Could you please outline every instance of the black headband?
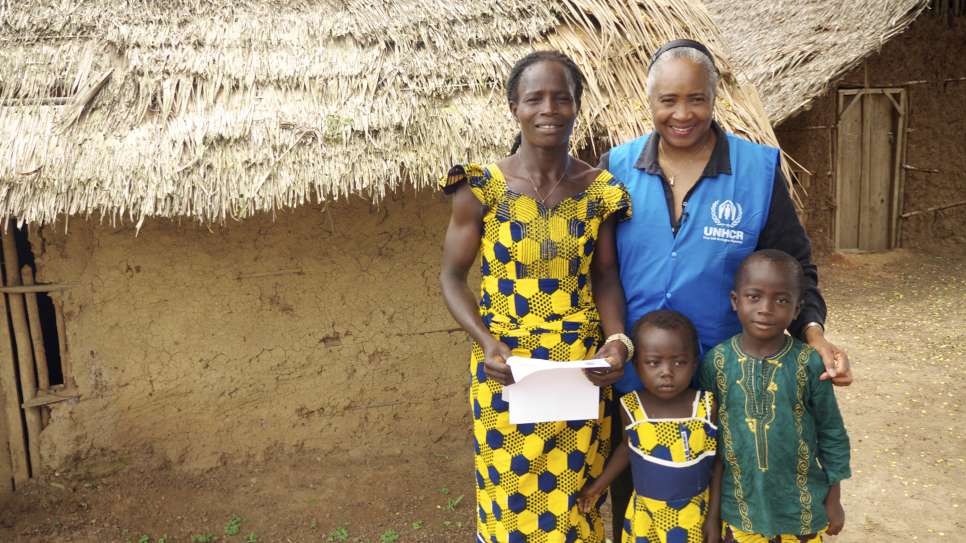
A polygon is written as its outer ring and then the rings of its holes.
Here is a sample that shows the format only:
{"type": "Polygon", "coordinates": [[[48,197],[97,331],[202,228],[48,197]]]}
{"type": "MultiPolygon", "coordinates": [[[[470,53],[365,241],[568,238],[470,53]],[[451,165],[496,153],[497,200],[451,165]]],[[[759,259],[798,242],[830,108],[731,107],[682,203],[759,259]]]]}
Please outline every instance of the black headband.
{"type": "Polygon", "coordinates": [[[703,43],[688,39],[678,39],[669,42],[660,47],[652,56],[649,65],[649,70],[662,54],[673,49],[680,48],[689,48],[694,49],[702,53],[710,60],[713,67],[717,70],[713,56],[708,48],[703,43]]]}

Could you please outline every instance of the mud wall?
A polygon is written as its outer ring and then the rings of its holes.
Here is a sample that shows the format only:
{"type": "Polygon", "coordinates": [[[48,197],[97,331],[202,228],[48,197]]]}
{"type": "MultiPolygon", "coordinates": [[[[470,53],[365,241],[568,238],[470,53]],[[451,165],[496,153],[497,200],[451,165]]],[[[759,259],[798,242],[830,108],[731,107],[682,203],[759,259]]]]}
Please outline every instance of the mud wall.
{"type": "MultiPolygon", "coordinates": [[[[806,219],[808,229],[817,250],[823,252],[833,249],[832,228],[835,214],[834,155],[837,86],[863,86],[868,73],[868,85],[874,87],[903,87],[907,89],[908,105],[905,164],[914,167],[905,171],[902,212],[922,210],[966,199],[966,17],[947,19],[923,15],[905,32],[886,43],[881,51],[868,58],[865,63],[834,83],[830,92],[814,101],[811,109],[783,123],[776,131],[783,148],[814,174],[807,186],[806,219]]],[[[943,211],[926,213],[902,219],[900,244],[904,247],[920,247],[937,242],[957,244],[966,243],[966,205],[943,211]]]]}
{"type": "Polygon", "coordinates": [[[469,440],[469,421],[466,394],[469,343],[445,310],[437,284],[442,237],[448,218],[448,203],[438,194],[424,193],[391,199],[378,209],[359,199],[322,208],[309,207],[210,229],[167,221],[148,221],[137,235],[131,226],[115,228],[93,221],[71,220],[65,236],[63,223],[30,233],[41,281],[73,283],[65,298],[66,327],[80,402],[56,405],[40,442],[45,469],[96,456],[145,455],[185,467],[207,467],[223,462],[260,461],[301,449],[351,457],[423,450],[442,440],[469,440]]]}

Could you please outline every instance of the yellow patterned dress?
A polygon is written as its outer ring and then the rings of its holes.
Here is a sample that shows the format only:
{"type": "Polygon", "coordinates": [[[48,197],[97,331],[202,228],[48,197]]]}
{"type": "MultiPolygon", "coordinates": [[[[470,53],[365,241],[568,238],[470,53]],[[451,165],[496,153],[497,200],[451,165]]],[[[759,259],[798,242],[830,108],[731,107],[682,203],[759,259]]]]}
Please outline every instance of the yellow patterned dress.
{"type": "MultiPolygon", "coordinates": [[[[515,355],[548,360],[580,360],[593,356],[600,341],[599,317],[592,298],[589,284],[590,266],[599,227],[608,216],[630,217],[630,202],[626,190],[605,170],[583,191],[548,209],[529,196],[512,192],[498,166],[456,166],[442,183],[449,193],[465,181],[484,207],[481,249],[482,282],[479,313],[492,335],[509,346],[515,355]]],[[[485,378],[482,347],[474,343],[470,361],[471,387],[470,402],[473,415],[478,514],[477,541],[483,543],[603,543],[603,525],[598,510],[584,515],[577,510],[576,496],[589,477],[599,477],[610,449],[610,414],[604,410],[612,389],[603,389],[599,420],[510,425],[507,402],[502,399],[502,385],[485,378]]]]}
{"type": "Polygon", "coordinates": [[[675,419],[651,419],[646,413],[636,391],[620,397],[620,401],[629,421],[626,431],[631,451],[631,468],[635,487],[625,515],[622,543],[702,543],[708,496],[708,489],[717,446],[717,429],[710,418],[713,395],[709,392],[696,392],[690,417],[675,419]]]}

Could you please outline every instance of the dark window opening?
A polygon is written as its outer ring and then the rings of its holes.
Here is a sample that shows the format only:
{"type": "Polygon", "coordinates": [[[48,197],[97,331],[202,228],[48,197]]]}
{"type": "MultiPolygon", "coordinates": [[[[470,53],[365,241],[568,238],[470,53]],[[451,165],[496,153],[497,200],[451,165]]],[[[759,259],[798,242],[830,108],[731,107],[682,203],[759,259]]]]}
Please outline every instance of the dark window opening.
{"type": "MultiPolygon", "coordinates": [[[[48,293],[40,292],[36,294],[39,312],[41,333],[43,337],[47,371],[49,378],[49,386],[64,385],[64,378],[57,331],[55,307],[48,293]]],[[[31,280],[36,277],[36,263],[29,242],[26,228],[15,228],[14,232],[19,262],[22,270],[29,266],[25,273],[32,274],[31,280]]],[[[32,329],[31,334],[36,333],[32,329]]]]}

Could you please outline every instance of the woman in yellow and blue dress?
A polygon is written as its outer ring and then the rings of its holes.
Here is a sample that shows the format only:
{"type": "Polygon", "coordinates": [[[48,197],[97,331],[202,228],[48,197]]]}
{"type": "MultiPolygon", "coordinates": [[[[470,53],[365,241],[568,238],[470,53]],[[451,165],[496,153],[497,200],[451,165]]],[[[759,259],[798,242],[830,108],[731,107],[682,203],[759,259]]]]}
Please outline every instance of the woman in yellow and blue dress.
{"type": "Polygon", "coordinates": [[[615,223],[630,216],[630,203],[625,189],[609,174],[569,155],[569,144],[582,93],[582,75],[571,59],[557,52],[539,51],[522,58],[512,69],[506,85],[509,108],[519,124],[520,134],[512,155],[495,164],[455,166],[441,185],[453,198],[452,214],[445,238],[441,279],[443,295],[453,316],[472,338],[470,402],[473,415],[478,514],[478,543],[603,543],[604,533],[598,507],[584,513],[577,509],[576,496],[586,481],[600,475],[610,448],[610,413],[605,411],[612,384],[620,377],[631,346],[624,333],[624,301],[616,266],[615,223]],[[511,355],[561,361],[603,357],[612,367],[586,374],[602,390],[598,419],[513,425],[509,423],[508,404],[502,397],[503,386],[514,382],[506,360],[511,355]],[[480,253],[482,282],[479,302],[467,283],[468,273],[480,253]]]}

